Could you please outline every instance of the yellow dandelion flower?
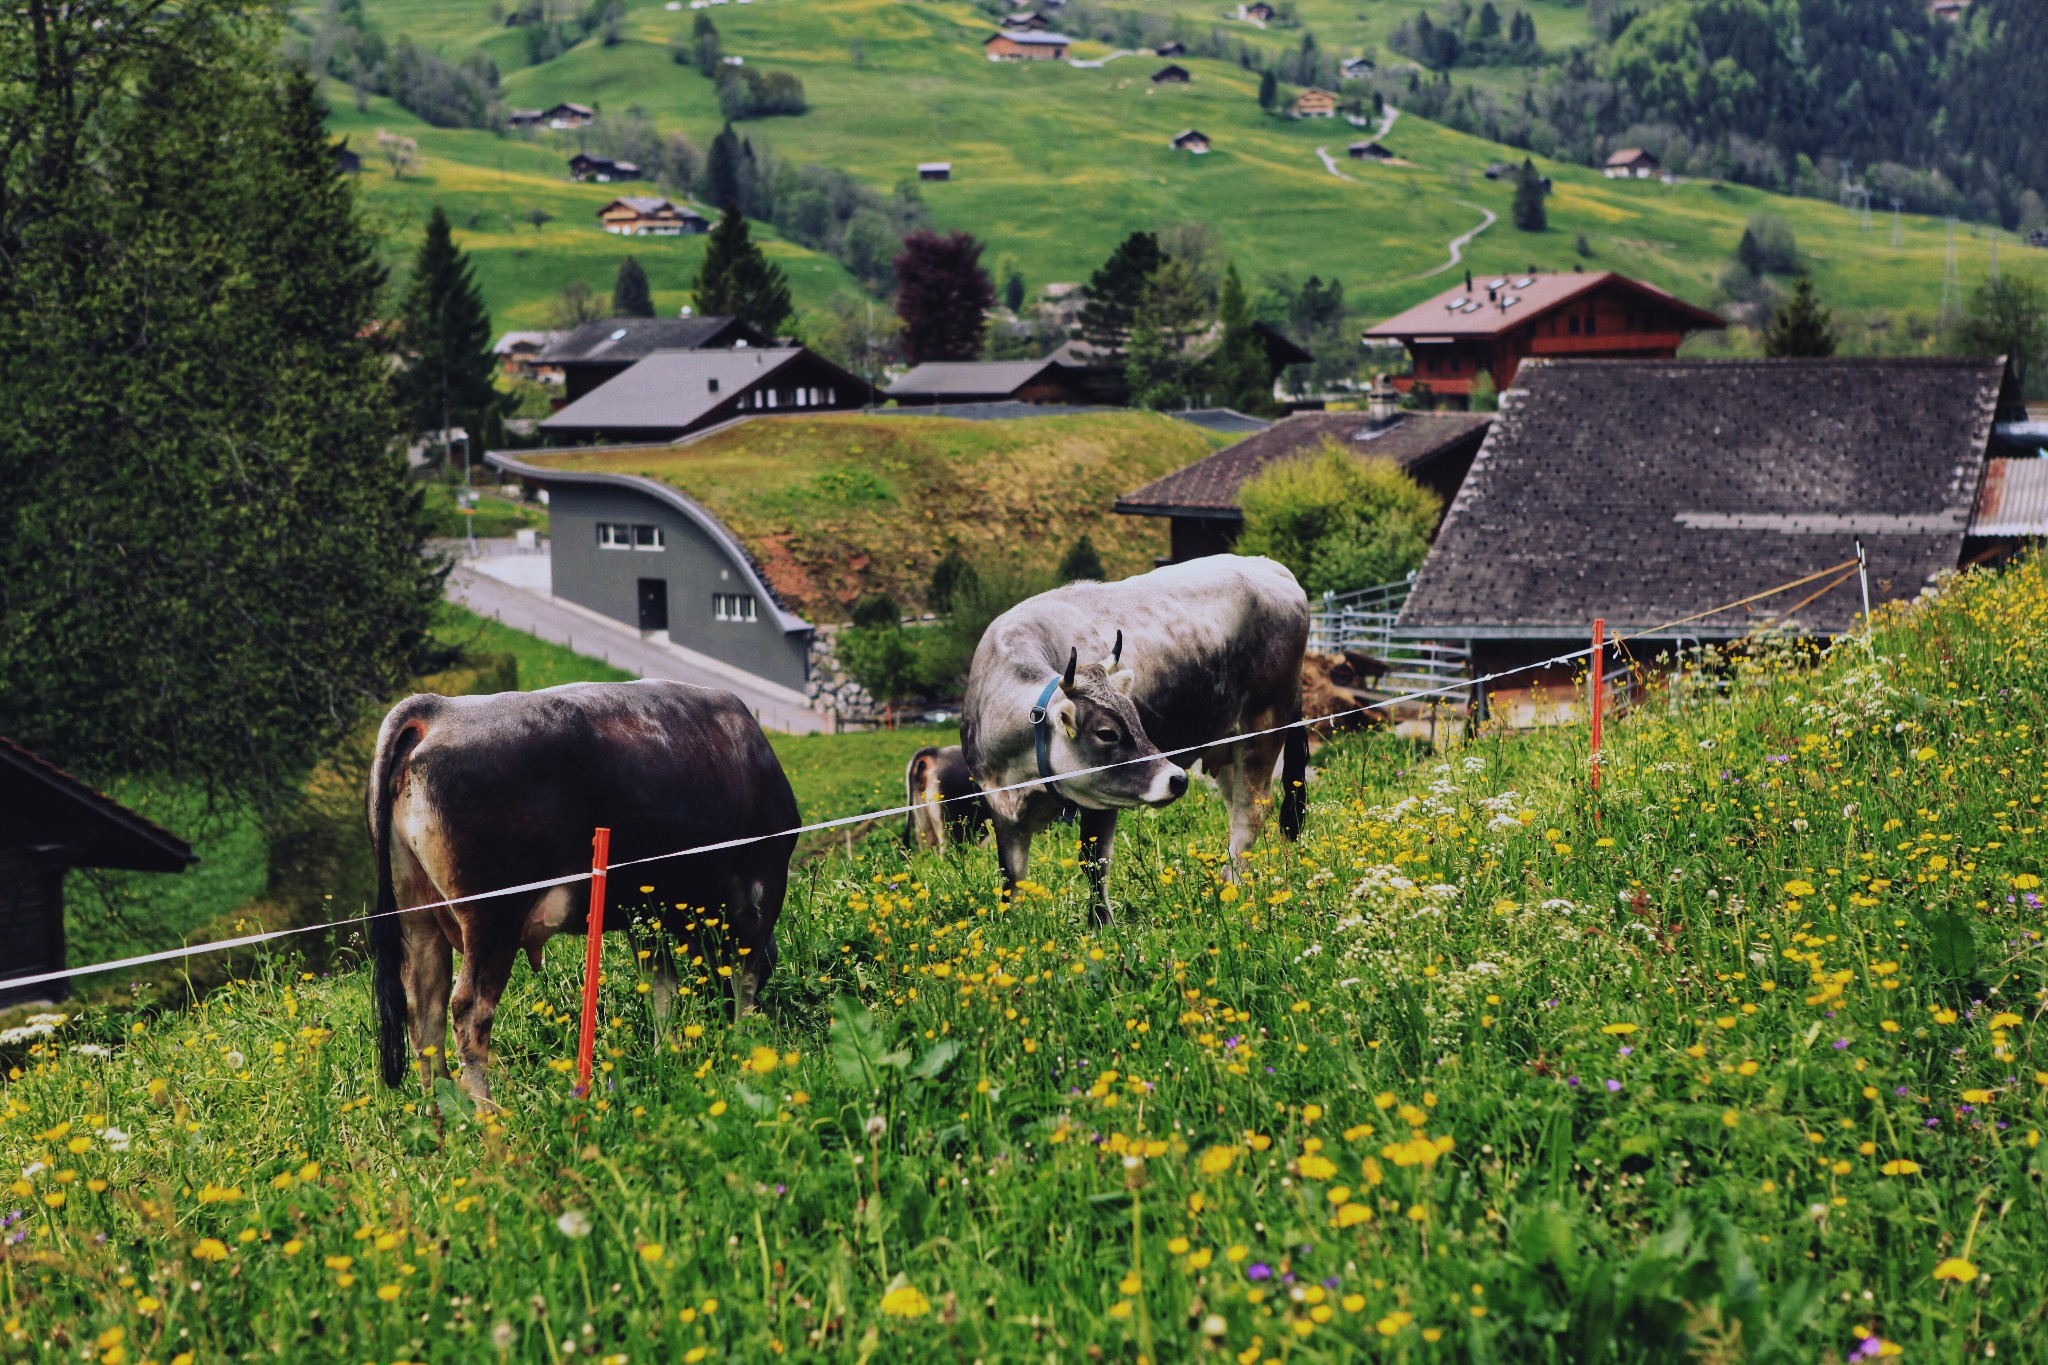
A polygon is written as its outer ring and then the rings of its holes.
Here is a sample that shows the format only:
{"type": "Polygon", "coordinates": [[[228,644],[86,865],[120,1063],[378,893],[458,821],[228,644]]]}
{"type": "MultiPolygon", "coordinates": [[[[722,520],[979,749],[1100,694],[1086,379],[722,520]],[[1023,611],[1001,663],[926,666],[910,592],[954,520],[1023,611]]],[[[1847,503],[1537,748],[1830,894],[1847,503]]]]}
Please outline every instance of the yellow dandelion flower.
{"type": "Polygon", "coordinates": [[[1899,1176],[1917,1174],[1921,1169],[1918,1163],[1907,1159],[1895,1159],[1884,1162],[1880,1169],[1885,1176],[1899,1176]]]}
{"type": "Polygon", "coordinates": [[[1608,1024],[1602,1027],[1601,1032],[1608,1035],[1625,1036],[1638,1031],[1638,1025],[1630,1022],[1618,1022],[1608,1024]]]}
{"type": "Polygon", "coordinates": [[[1960,1257],[1951,1257],[1940,1262],[1933,1271],[1933,1278],[1937,1280],[1949,1280],[1961,1283],[1967,1283],[1973,1281],[1979,1273],[1976,1267],[1969,1261],[1960,1257]]]}
{"type": "Polygon", "coordinates": [[[399,1286],[395,1284],[386,1284],[379,1287],[376,1292],[378,1299],[387,1302],[395,1301],[399,1296],[401,1291],[399,1286]]]}
{"type": "Polygon", "coordinates": [[[885,1317],[914,1318],[929,1314],[931,1306],[925,1295],[910,1285],[903,1284],[889,1290],[882,1298],[880,1308],[885,1317]]]}
{"type": "Polygon", "coordinates": [[[229,1253],[225,1244],[215,1238],[201,1238],[191,1253],[195,1259],[216,1263],[226,1259],[229,1253]]]}
{"type": "Polygon", "coordinates": [[[1973,1105],[1982,1105],[1990,1103],[1994,1097],[1994,1092],[1988,1089],[1973,1088],[1961,1091],[1961,1099],[1966,1103],[1973,1105]]]}
{"type": "Polygon", "coordinates": [[[748,1069],[758,1074],[766,1074],[773,1071],[780,1063],[780,1056],[775,1049],[763,1046],[753,1048],[748,1064],[748,1069]]]}
{"type": "Polygon", "coordinates": [[[1413,1321],[1413,1314],[1403,1311],[1397,1311],[1388,1314],[1377,1321],[1376,1329],[1382,1336],[1392,1337],[1413,1321]]]}

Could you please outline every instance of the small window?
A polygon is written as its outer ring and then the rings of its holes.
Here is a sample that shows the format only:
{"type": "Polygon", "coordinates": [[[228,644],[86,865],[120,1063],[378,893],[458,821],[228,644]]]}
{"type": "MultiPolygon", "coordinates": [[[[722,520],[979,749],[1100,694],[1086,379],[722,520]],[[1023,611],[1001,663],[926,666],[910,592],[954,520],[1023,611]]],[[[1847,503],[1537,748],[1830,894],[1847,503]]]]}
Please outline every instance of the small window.
{"type": "Polygon", "coordinates": [[[665,535],[662,527],[649,524],[637,524],[632,527],[633,549],[641,551],[662,551],[665,547],[665,535]]]}
{"type": "Polygon", "coordinates": [[[1590,313],[1586,316],[1584,332],[1589,336],[1597,334],[1597,315],[1590,313]]]}
{"type": "Polygon", "coordinates": [[[720,392],[720,380],[716,377],[710,377],[708,380],[708,391],[713,394],[720,392]]]}
{"type": "Polygon", "coordinates": [[[756,598],[750,594],[713,593],[714,621],[749,623],[758,621],[756,598]]]}
{"type": "Polygon", "coordinates": [[[832,386],[827,386],[825,390],[825,406],[836,406],[836,389],[832,386]]]}
{"type": "Polygon", "coordinates": [[[599,522],[597,526],[598,545],[602,549],[611,549],[624,550],[632,547],[632,527],[624,523],[599,522]]]}

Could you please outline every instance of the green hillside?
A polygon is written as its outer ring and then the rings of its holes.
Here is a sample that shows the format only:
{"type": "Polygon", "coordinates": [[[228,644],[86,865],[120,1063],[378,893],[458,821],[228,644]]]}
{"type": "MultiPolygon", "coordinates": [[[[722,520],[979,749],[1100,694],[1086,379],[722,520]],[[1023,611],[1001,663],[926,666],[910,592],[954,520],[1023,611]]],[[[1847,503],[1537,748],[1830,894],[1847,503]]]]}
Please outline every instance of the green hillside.
{"type": "MultiPolygon", "coordinates": [[[[1831,205],[1722,183],[1610,182],[1582,166],[1538,162],[1556,181],[1547,233],[1523,234],[1507,224],[1511,186],[1481,177],[1486,164],[1522,154],[1403,115],[1385,140],[1408,166],[1345,162],[1342,144],[1365,134],[1340,120],[1285,121],[1260,113],[1254,74],[1228,62],[1188,59],[1193,84],[1159,89],[1146,80],[1157,59],[1127,55],[1096,69],[1053,63],[988,63],[979,48],[993,24],[969,4],[857,0],[760,0],[713,9],[726,52],[803,79],[810,113],[745,122],[742,131],[787,162],[835,166],[886,192],[923,160],[951,160],[954,181],[920,187],[938,223],[976,232],[996,255],[1013,256],[1031,286],[1084,278],[1125,232],[1166,223],[1207,221],[1248,280],[1277,271],[1339,277],[1354,311],[1382,316],[1451,277],[1416,278],[1446,262],[1446,244],[1492,211],[1502,220],[1475,240],[1467,260],[1480,273],[1571,266],[1582,233],[1592,253],[1583,264],[1634,273],[1693,298],[1708,298],[1750,215],[1771,211],[1790,223],[1823,296],[1839,310],[1935,313],[1941,302],[1946,230],[1940,219],[1905,217],[1898,246],[1887,214],[1870,221],[1831,205]],[[1211,135],[1216,151],[1202,158],[1170,151],[1168,138],[1191,125],[1211,135]],[[1341,175],[1324,168],[1318,148],[1337,156],[1341,175]]],[[[458,217],[481,210],[484,223],[467,235],[500,320],[533,323],[566,277],[604,284],[625,246],[598,233],[593,216],[609,187],[568,185],[562,167],[580,134],[519,135],[429,130],[418,134],[430,164],[420,178],[397,183],[375,166],[364,175],[368,202],[404,221],[440,197],[458,217]],[[541,233],[518,219],[534,203],[562,214],[541,233]]],[[[634,108],[705,147],[720,123],[712,83],[669,59],[668,44],[694,17],[645,0],[632,2],[617,46],[591,38],[554,60],[525,68],[523,42],[475,0],[365,0],[370,19],[392,42],[406,36],[456,61],[481,47],[499,63],[508,105],[575,99],[617,114],[634,108]]],[[[1301,11],[1329,46],[1347,51],[1417,8],[1403,0],[1374,0],[1369,24],[1340,22],[1350,7],[1312,0],[1301,11]]],[[[636,241],[664,310],[680,302],[701,244],[636,241]]],[[[777,249],[806,308],[851,282],[835,264],[786,246],[777,249]]],[[[367,144],[377,128],[412,122],[382,100],[358,115],[342,90],[334,125],[367,144]]],[[[1990,269],[1992,244],[1982,230],[1961,227],[1956,242],[1962,282],[1974,285],[1990,269]]],[[[1547,41],[1568,41],[1583,11],[1540,3],[1529,7],[1547,41]]],[[[2048,254],[2017,246],[2006,236],[2002,267],[2048,275],[2048,254]]],[[[1298,43],[1298,34],[1231,23],[1259,42],[1298,43]]],[[[1109,49],[1083,43],[1076,58],[1100,59],[1109,49]]]]}

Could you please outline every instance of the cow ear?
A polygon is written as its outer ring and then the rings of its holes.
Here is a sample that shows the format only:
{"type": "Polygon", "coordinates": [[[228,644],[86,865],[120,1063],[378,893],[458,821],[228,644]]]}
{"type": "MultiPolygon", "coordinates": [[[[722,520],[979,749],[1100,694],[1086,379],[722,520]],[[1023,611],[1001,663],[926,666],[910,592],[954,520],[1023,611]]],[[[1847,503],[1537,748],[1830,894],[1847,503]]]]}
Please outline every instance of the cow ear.
{"type": "Polygon", "coordinates": [[[1078,665],[1078,648],[1070,648],[1070,658],[1061,681],[1061,690],[1071,692],[1075,685],[1078,665]]]}
{"type": "Polygon", "coordinates": [[[1110,684],[1114,689],[1127,697],[1131,695],[1135,684],[1135,674],[1133,670],[1125,669],[1112,674],[1109,680],[1110,684]]]}
{"type": "Polygon", "coordinates": [[[1076,737],[1078,708],[1072,699],[1063,694],[1054,698],[1048,706],[1046,712],[1049,719],[1059,726],[1070,740],[1076,737]]]}

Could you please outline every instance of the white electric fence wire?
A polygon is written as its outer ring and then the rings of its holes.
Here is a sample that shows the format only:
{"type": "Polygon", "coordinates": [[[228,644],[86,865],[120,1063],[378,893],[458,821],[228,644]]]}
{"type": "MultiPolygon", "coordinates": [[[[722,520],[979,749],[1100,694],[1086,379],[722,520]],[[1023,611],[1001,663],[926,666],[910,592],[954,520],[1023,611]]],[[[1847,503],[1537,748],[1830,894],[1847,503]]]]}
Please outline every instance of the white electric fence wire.
{"type": "MultiPolygon", "coordinates": [[[[168,961],[357,924],[390,915],[412,913],[580,883],[594,875],[587,870],[484,892],[323,923],[258,933],[20,977],[7,977],[2,984],[12,991],[41,984],[168,961]]],[[[986,789],[947,801],[970,800],[990,794],[1030,789],[1135,764],[1193,754],[1294,729],[1310,727],[1453,692],[1461,692],[1519,674],[1589,658],[1595,651],[1589,647],[1478,677],[1416,691],[1318,717],[1299,720],[1206,743],[986,789]]],[[[920,802],[807,824],[767,834],[750,835],[610,864],[607,873],[656,862],[723,851],[778,839],[831,830],[897,816],[945,802],[920,802]]],[[[1723,606],[1607,641],[1611,647],[1780,593],[1858,563],[1851,560],[1723,606]]]]}

